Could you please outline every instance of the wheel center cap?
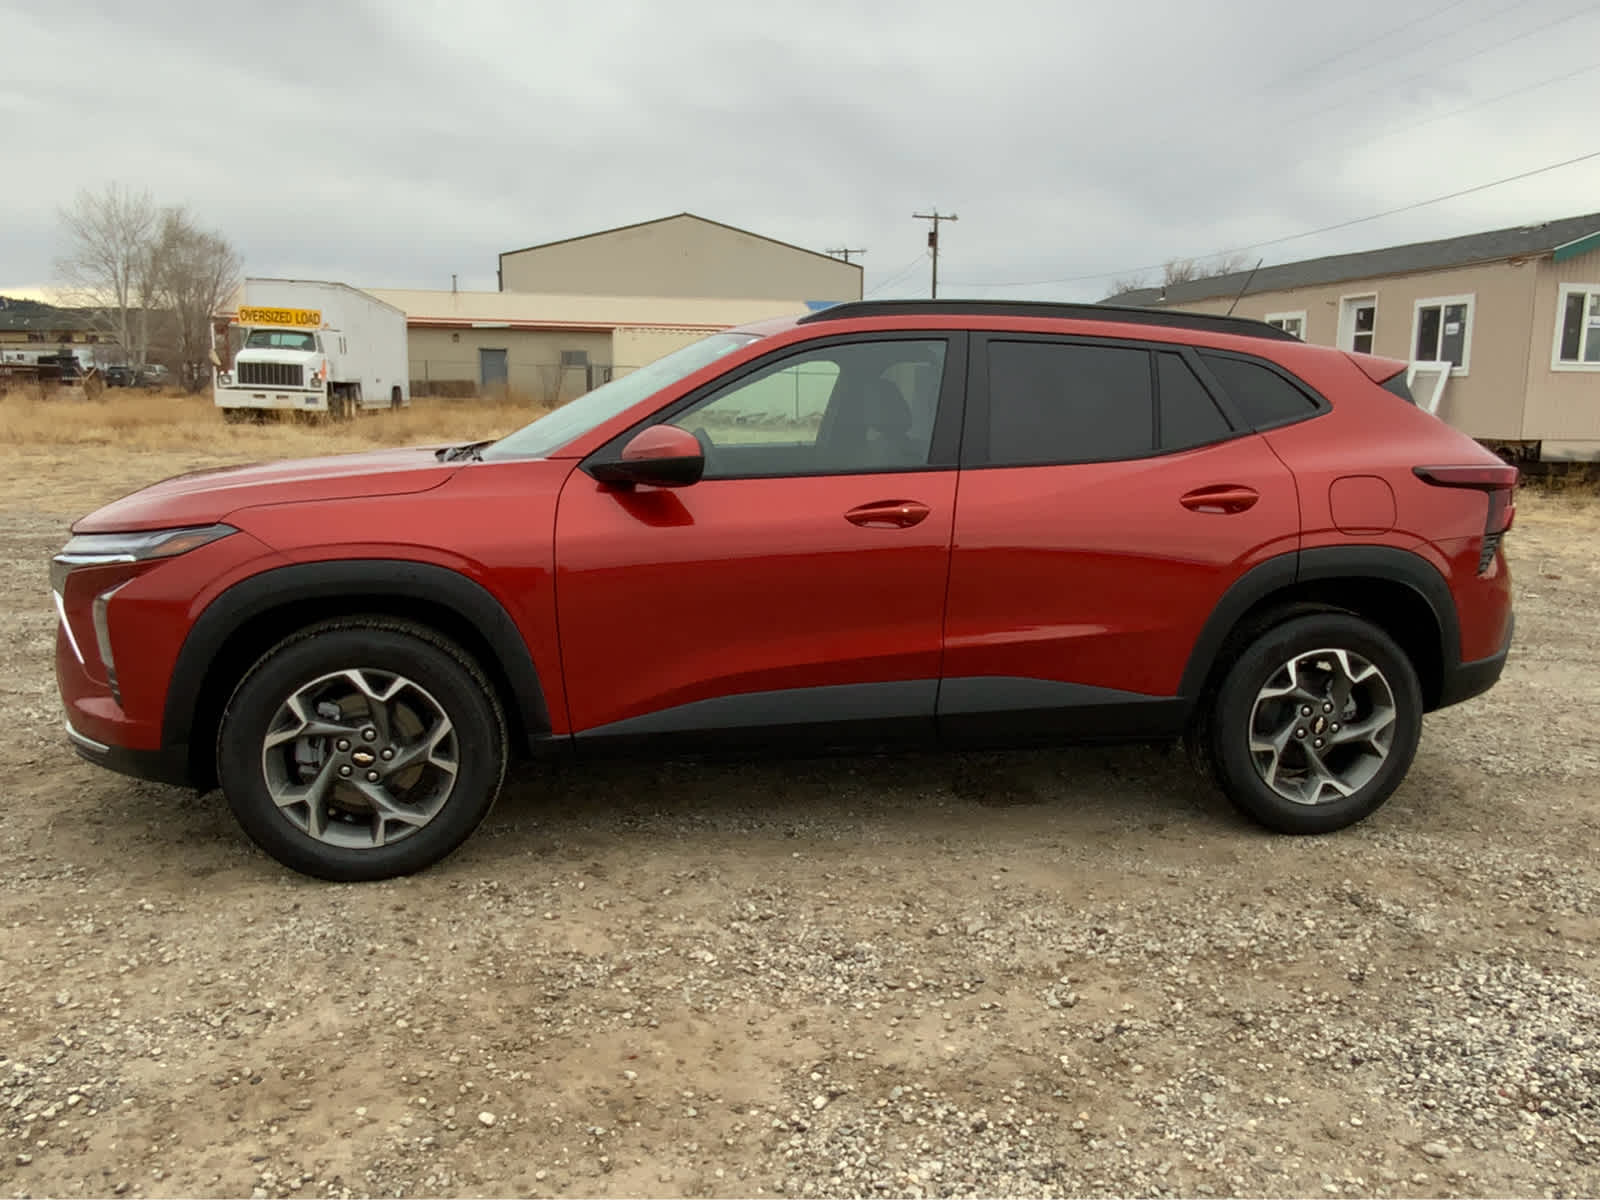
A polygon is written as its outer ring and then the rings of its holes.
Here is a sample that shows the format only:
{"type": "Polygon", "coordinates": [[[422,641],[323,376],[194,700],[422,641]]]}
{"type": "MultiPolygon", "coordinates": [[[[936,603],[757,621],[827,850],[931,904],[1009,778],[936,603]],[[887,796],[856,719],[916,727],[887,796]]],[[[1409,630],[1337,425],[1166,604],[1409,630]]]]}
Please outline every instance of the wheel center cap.
{"type": "Polygon", "coordinates": [[[354,751],[351,756],[352,760],[357,766],[364,767],[370,767],[376,760],[376,755],[369,750],[362,748],[354,751]]]}
{"type": "Polygon", "coordinates": [[[1323,734],[1326,730],[1328,722],[1324,716],[1318,716],[1312,724],[1312,731],[1319,736],[1323,734]]]}

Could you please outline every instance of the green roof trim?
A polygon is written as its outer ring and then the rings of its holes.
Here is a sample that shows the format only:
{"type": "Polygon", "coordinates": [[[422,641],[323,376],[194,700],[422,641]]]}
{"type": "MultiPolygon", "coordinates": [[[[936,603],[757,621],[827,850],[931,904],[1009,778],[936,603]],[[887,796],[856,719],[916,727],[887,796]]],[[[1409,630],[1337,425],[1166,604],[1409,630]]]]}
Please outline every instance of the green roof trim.
{"type": "Polygon", "coordinates": [[[1600,229],[1585,236],[1556,247],[1553,252],[1553,258],[1556,263],[1560,263],[1600,248],[1600,229]]]}

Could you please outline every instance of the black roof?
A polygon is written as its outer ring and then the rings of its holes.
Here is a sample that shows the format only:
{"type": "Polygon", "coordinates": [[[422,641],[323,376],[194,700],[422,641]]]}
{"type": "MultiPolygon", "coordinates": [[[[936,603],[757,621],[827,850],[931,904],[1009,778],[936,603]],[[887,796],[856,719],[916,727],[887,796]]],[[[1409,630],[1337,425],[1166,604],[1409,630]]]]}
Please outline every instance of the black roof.
{"type": "MultiPolygon", "coordinates": [[[[1261,267],[1242,294],[1273,292],[1337,282],[1441,269],[1548,253],[1559,247],[1600,232],[1600,212],[1457,237],[1261,267]]],[[[1144,305],[1175,304],[1240,294],[1251,274],[1248,270],[1167,285],[1128,290],[1107,298],[1107,303],[1144,305]]]]}
{"type": "Polygon", "coordinates": [[[809,324],[843,319],[882,316],[966,315],[1099,321],[1186,328],[1278,340],[1297,340],[1294,336],[1266,323],[1248,318],[1181,312],[1172,310],[1098,304],[952,299],[948,300],[870,300],[841,302],[800,317],[797,324],[809,324]]]}

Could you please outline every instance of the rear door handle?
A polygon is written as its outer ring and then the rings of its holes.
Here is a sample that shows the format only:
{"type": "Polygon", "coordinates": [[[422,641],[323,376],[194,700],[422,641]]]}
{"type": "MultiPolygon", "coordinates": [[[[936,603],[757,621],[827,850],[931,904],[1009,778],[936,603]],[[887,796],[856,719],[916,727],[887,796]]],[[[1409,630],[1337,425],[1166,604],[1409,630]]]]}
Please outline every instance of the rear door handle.
{"type": "Polygon", "coordinates": [[[1180,504],[1193,511],[1220,514],[1230,514],[1244,512],[1253,506],[1261,497],[1254,489],[1240,485],[1212,485],[1192,490],[1180,498],[1180,504]]]}
{"type": "Polygon", "coordinates": [[[891,528],[908,528],[916,525],[925,519],[932,511],[928,505],[912,500],[884,500],[861,505],[847,511],[844,515],[846,520],[864,527],[891,528]]]}

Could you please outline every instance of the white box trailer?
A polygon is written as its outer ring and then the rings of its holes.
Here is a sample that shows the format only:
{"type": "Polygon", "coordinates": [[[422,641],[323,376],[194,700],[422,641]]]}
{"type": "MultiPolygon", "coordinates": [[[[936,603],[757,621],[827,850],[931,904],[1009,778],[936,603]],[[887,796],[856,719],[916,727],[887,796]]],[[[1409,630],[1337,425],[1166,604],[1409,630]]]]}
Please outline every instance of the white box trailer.
{"type": "Polygon", "coordinates": [[[353,287],[334,282],[247,278],[235,294],[233,310],[217,313],[214,328],[214,400],[229,419],[241,419],[262,411],[290,411],[346,417],[358,411],[398,408],[410,405],[406,315],[403,311],[353,287]]]}

